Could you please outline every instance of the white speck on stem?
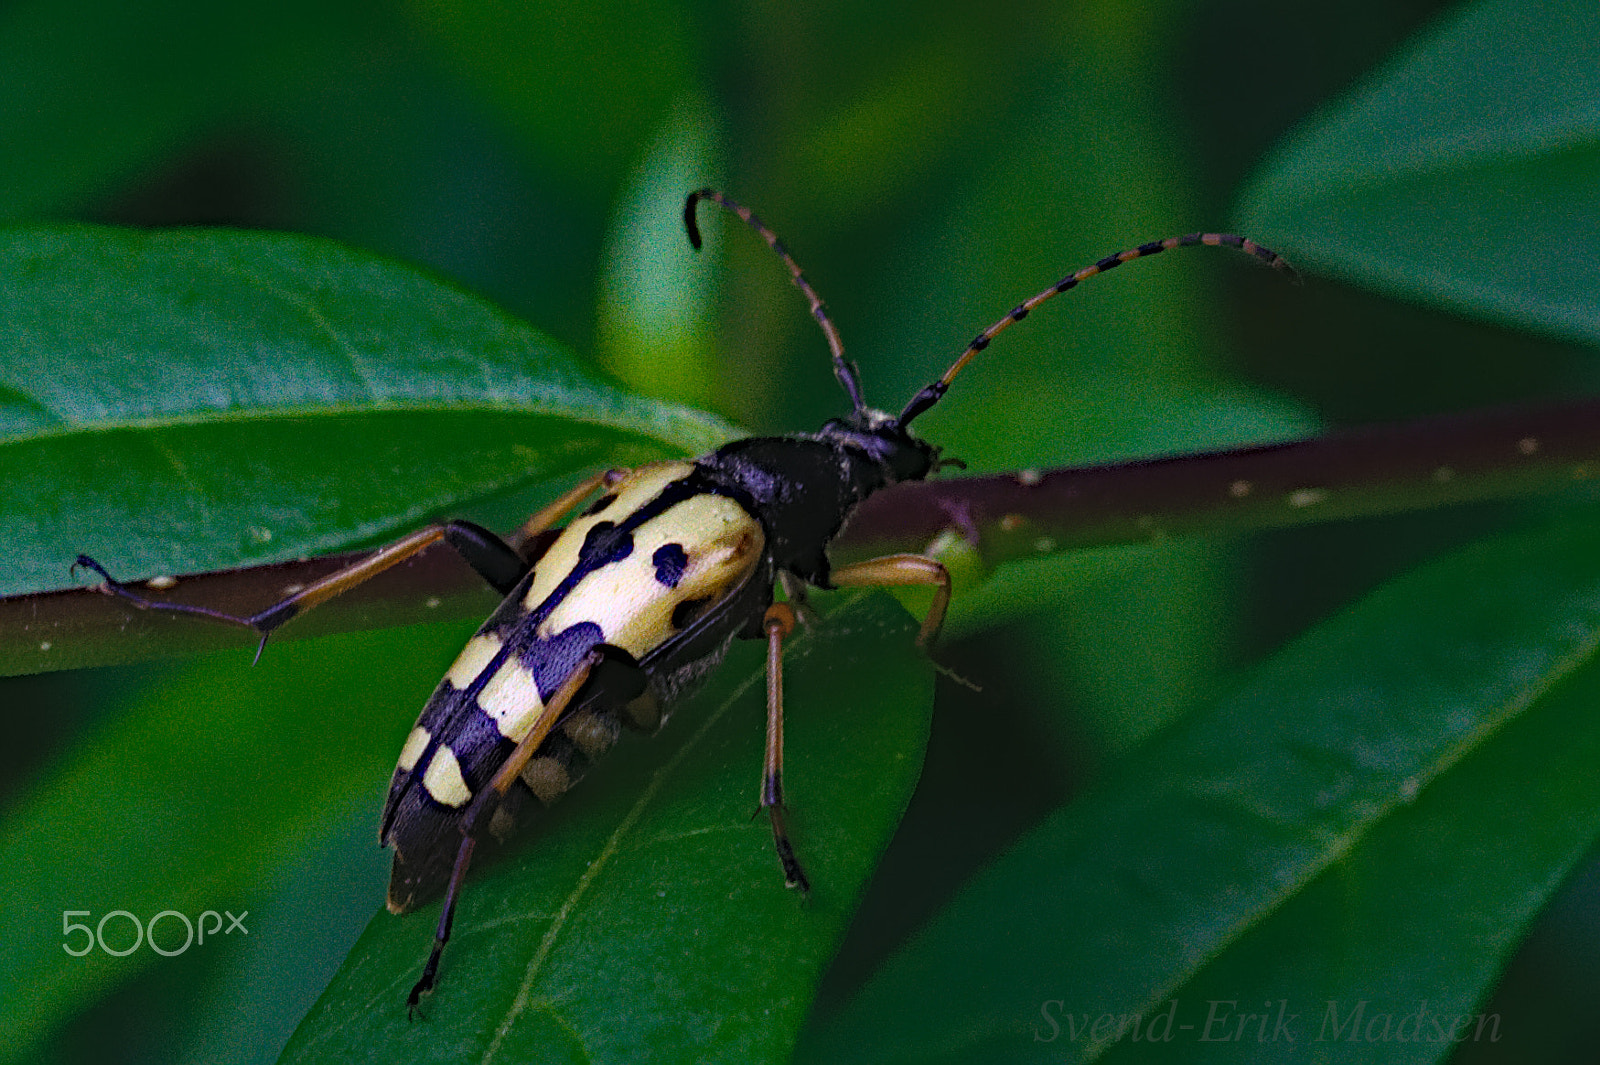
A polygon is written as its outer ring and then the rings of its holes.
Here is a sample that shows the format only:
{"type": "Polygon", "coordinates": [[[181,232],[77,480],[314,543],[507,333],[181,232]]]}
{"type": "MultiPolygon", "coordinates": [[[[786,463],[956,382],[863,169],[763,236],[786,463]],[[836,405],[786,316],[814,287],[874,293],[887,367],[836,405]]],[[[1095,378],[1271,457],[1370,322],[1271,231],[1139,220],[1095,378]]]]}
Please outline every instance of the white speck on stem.
{"type": "Polygon", "coordinates": [[[1316,505],[1326,500],[1329,494],[1326,489],[1316,488],[1301,488],[1291,492],[1288,497],[1288,502],[1291,507],[1298,508],[1304,508],[1316,505]]]}

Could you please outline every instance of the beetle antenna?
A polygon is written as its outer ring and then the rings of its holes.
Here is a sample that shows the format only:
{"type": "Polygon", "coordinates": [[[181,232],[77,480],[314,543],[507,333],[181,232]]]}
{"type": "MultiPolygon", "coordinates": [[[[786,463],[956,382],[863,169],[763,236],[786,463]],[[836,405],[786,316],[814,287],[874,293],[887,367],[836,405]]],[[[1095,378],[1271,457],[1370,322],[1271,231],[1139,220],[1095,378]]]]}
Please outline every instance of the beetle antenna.
{"type": "Polygon", "coordinates": [[[1132,260],[1150,256],[1172,248],[1198,245],[1231,247],[1253,256],[1275,269],[1286,272],[1294,283],[1300,283],[1299,275],[1287,261],[1275,252],[1243,236],[1223,233],[1194,233],[1148,243],[1108,256],[1065,277],[1055,284],[1013,308],[1008,314],[975,337],[941,378],[919,391],[896,420],[902,428],[940,400],[957,374],[1003,330],[1022,319],[1043,302],[1075,287],[1081,282],[1132,260]]]}
{"type": "Polygon", "coordinates": [[[842,340],[822,301],[777,235],[749,209],[713,189],[703,188],[689,194],[684,209],[684,222],[691,246],[698,251],[703,243],[695,215],[699,200],[708,200],[733,213],[758,233],[782,260],[791,273],[793,282],[808,299],[812,315],[821,327],[829,345],[835,375],[847,394],[855,412],[865,412],[857,368],[845,358],[842,340]]]}

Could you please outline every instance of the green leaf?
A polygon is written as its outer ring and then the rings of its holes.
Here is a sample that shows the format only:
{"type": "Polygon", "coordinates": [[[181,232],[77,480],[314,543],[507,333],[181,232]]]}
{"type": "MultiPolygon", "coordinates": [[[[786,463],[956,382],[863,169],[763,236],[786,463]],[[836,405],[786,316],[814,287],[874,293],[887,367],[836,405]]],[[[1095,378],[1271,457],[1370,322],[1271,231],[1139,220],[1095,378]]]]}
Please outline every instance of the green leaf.
{"type": "Polygon", "coordinates": [[[1310,1010],[1341,994],[1371,999],[1400,1014],[1422,996],[1446,1013],[1472,1008],[1529,918],[1595,836],[1597,819],[1583,778],[1599,736],[1578,710],[1596,681],[1587,666],[1600,639],[1600,535],[1590,522],[1489,541],[1395,581],[1290,645],[1212,712],[1190,716],[1137,753],[1103,786],[1056,814],[976,879],[912,946],[890,962],[812,1047],[825,1060],[1093,1060],[1114,1046],[1114,1028],[1070,1038],[1065,1018],[1160,1014],[1174,1001],[1193,1031],[1175,1033],[1191,1049],[1210,998],[1238,999],[1240,1012],[1288,994],[1310,1010]],[[1540,771],[1539,746],[1577,747],[1540,771]]]}
{"type": "MultiPolygon", "coordinates": [[[[1138,241],[1224,223],[1197,210],[1189,176],[1159,161],[1183,154],[1150,83],[1129,72],[1160,65],[1161,18],[1146,6],[1111,5],[1088,24],[1040,42],[1051,60],[1038,68],[1022,112],[1007,120],[1030,135],[991,154],[976,153],[957,190],[912,215],[919,227],[898,238],[890,265],[867,280],[871,317],[841,322],[848,343],[862,358],[871,397],[884,406],[898,405],[942,371],[976,332],[1077,267],[1138,241]],[[1063,196],[1058,176],[1070,175],[1075,192],[1063,196]]],[[[1039,468],[1267,442],[1309,434],[1315,419],[1284,401],[1219,381],[1212,367],[1229,341],[1220,334],[1218,287],[1231,272],[1268,275],[1255,280],[1287,288],[1279,278],[1227,250],[1192,249],[1139,262],[1065,293],[998,338],[954,383],[945,399],[919,423],[920,431],[977,470],[1039,468]]],[[[1218,547],[1189,544],[1175,550],[1092,552],[1001,568],[987,585],[955,599],[950,623],[953,637],[1005,622],[1038,662],[1038,709],[1081,749],[1085,730],[1115,746],[1191,704],[1196,692],[1211,690],[1217,641],[1227,639],[1229,597],[1218,547]]]]}
{"type": "Polygon", "coordinates": [[[1300,267],[1324,271],[1392,293],[1591,343],[1600,341],[1600,259],[1593,251],[1600,243],[1600,10],[1584,0],[1483,0],[1455,9],[1339,104],[1310,123],[1276,154],[1245,197],[1242,214],[1249,232],[1287,252],[1300,267]]]}
{"type": "Polygon", "coordinates": [[[0,14],[0,154],[9,164],[0,169],[0,219],[57,216],[136,178],[212,133],[236,110],[293,94],[357,40],[370,41],[375,26],[373,8],[356,2],[312,3],[290,0],[268,10],[183,0],[154,0],[135,9],[111,0],[82,0],[65,6],[44,0],[8,3],[0,14]]]}
{"type": "MultiPolygon", "coordinates": [[[[0,964],[9,975],[0,990],[0,1059],[35,1060],[36,1043],[71,1015],[141,972],[206,957],[204,946],[195,945],[181,958],[164,958],[144,948],[119,959],[97,949],[79,958],[63,951],[63,912],[88,910],[91,927],[112,910],[126,910],[142,921],[171,908],[194,919],[205,910],[239,912],[278,868],[362,802],[370,803],[373,842],[381,790],[412,718],[473,626],[459,623],[282,643],[269,649],[254,669],[248,653],[223,653],[164,676],[157,687],[132,693],[64,762],[10,803],[0,824],[0,858],[11,872],[0,900],[0,964]]],[[[246,921],[260,950],[274,949],[279,930],[246,921]]],[[[131,926],[119,917],[105,931],[114,948],[132,940],[131,926]]],[[[180,937],[176,923],[160,932],[180,937]]],[[[65,941],[80,947],[80,932],[65,941]]]]}
{"type": "Polygon", "coordinates": [[[617,209],[606,244],[606,268],[601,284],[597,337],[599,361],[628,385],[646,394],[707,406],[714,396],[717,378],[709,295],[720,288],[721,270],[716,252],[722,227],[706,230],[707,242],[697,254],[686,239],[682,213],[687,191],[711,184],[717,158],[715,122],[707,100],[688,94],[673,109],[632,177],[626,196],[617,209]]]}
{"type": "Polygon", "coordinates": [[[478,92],[492,99],[536,151],[541,166],[556,168],[578,193],[603,202],[633,155],[677,95],[693,85],[700,33],[685,7],[662,0],[628,3],[569,0],[533,5],[500,1],[467,5],[415,0],[407,6],[419,30],[432,37],[478,92]]]}
{"type": "Polygon", "coordinates": [[[555,809],[537,817],[526,849],[473,872],[426,1018],[408,1023],[404,1001],[430,945],[438,904],[401,920],[381,911],[280,1060],[516,1061],[775,1060],[788,1054],[822,973],[918,776],[931,702],[931,673],[913,643],[910,621],[888,598],[853,599],[792,641],[785,668],[787,783],[791,832],[814,885],[809,898],[784,889],[766,820],[755,813],[764,730],[763,647],[742,642],[701,693],[678,710],[659,742],[625,742],[555,809]]]}
{"type": "Polygon", "coordinates": [[[67,565],[78,550],[93,554],[119,575],[188,572],[320,552],[392,535],[499,493],[569,476],[577,469],[709,448],[727,437],[728,428],[707,415],[636,399],[595,383],[556,344],[484,302],[410,268],[313,238],[223,231],[134,232],[85,227],[0,231],[0,421],[0,507],[9,537],[0,593],[67,584],[67,565]]]}
{"type": "Polygon", "coordinates": [[[341,818],[332,810],[321,810],[302,847],[284,850],[271,877],[248,898],[253,939],[232,935],[224,939],[239,952],[208,981],[185,996],[195,1011],[195,1021],[181,1040],[166,1032],[163,1058],[174,1065],[269,1065],[332,977],[371,916],[373,898],[381,898],[388,874],[388,852],[374,846],[376,809],[365,780],[350,813],[341,818]]]}
{"type": "MultiPolygon", "coordinates": [[[[1329,1061],[1383,1063],[1430,1062],[1444,1059],[1453,1042],[1495,1042],[1512,1034],[1498,1014],[1485,1011],[1481,999],[1497,980],[1530,921],[1585,856],[1600,830],[1600,805],[1595,802],[1594,766],[1600,757],[1600,670],[1591,662],[1420,794],[1413,807],[1402,807],[1374,827],[1367,838],[1184,987],[1180,999],[1188,1015],[1202,1014],[1211,1001],[1238,1003],[1213,1034],[1236,1031],[1241,1014],[1270,1006],[1269,1038],[1283,1002],[1284,1028],[1301,1044],[1322,1042],[1329,1061]]],[[[1252,1026],[1244,1036],[1184,1046],[1186,1061],[1279,1062],[1289,1053],[1284,1037],[1258,1042],[1252,1026]]],[[[1111,1055],[1113,1061],[1142,1059],[1147,1048],[1128,1044],[1111,1055]]]]}

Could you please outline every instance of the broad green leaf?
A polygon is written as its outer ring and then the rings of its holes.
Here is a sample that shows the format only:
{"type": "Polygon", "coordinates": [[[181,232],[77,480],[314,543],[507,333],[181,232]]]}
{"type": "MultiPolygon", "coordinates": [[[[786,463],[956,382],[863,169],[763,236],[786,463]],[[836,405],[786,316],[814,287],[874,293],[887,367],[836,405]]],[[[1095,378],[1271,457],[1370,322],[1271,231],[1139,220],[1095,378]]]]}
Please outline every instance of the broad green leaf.
{"type": "Polygon", "coordinates": [[[406,267],[320,240],[283,235],[219,231],[132,232],[82,226],[0,232],[0,509],[8,535],[0,592],[65,585],[67,564],[79,550],[93,554],[120,575],[187,572],[319,552],[392,535],[495,494],[568,476],[581,468],[706,449],[726,437],[727,429],[707,415],[639,400],[588,380],[561,348],[483,301],[406,267]]]}
{"type": "Polygon", "coordinates": [[[1586,854],[1600,829],[1594,767],[1600,758],[1600,670],[1592,661],[1434,784],[1372,829],[1369,836],[1182,989],[1174,1001],[1195,1030],[1161,1049],[1123,1039],[1108,1061],[1278,1062],[1309,1049],[1311,1061],[1396,1064],[1445,1060],[1457,1044],[1499,1042],[1514,1037],[1515,1020],[1486,1010],[1484,1000],[1533,917],[1586,854]],[[1211,1039],[1200,1041],[1211,1002],[1225,1003],[1215,1013],[1211,1039]],[[1263,1039],[1259,1024],[1242,1024],[1245,1014],[1270,1015],[1263,1039]]]}
{"type": "MultiPolygon", "coordinates": [[[[1064,1016],[1155,1015],[1176,999],[1186,1012],[1207,1007],[1187,989],[1207,965],[1232,965],[1259,935],[1304,951],[1284,994],[1305,996],[1307,985],[1402,1004],[1428,986],[1442,1010],[1471,1008],[1528,918],[1594,836],[1595,819],[1575,779],[1586,759],[1567,760],[1527,795],[1499,792],[1446,804],[1500,772],[1528,777],[1528,735],[1556,744],[1594,680],[1565,681],[1591,661],[1600,633],[1600,534],[1590,525],[1564,524],[1480,544],[1391,583],[1282,651],[1212,712],[1191,715],[1133,756],[1102,787],[1054,815],[981,876],[822,1033],[812,1047],[825,1060],[1091,1060],[1114,1046],[1111,1033],[1053,1033],[1041,1012],[1049,1002],[1064,1016]],[[1506,833],[1537,836],[1523,855],[1501,855],[1494,876],[1473,868],[1472,853],[1512,844],[1506,833]],[[1306,944],[1301,917],[1310,911],[1324,941],[1306,944]]],[[[1252,992],[1270,983],[1255,972],[1231,984],[1252,992]]],[[[1214,988],[1227,981],[1207,976],[1196,988],[1214,988]]],[[[1576,745],[1596,743],[1586,728],[1576,745]]]]}
{"type": "Polygon", "coordinates": [[[910,621],[885,596],[851,600],[794,641],[785,669],[787,793],[791,832],[814,885],[809,898],[784,890],[765,817],[754,817],[764,731],[763,648],[741,643],[701,693],[678,711],[658,743],[625,742],[558,806],[536,818],[525,850],[473,871],[436,990],[418,1021],[408,1022],[404,1002],[431,942],[438,904],[403,919],[379,912],[337,978],[287,1048],[282,1061],[753,1061],[782,1059],[789,1052],[822,972],[916,781],[926,737],[932,675],[912,643],[910,621]]]}
{"type": "Polygon", "coordinates": [[[1308,124],[1281,149],[1244,198],[1243,216],[1252,236],[1282,244],[1298,264],[1398,294],[1590,343],[1600,341],[1600,303],[1593,297],[1600,279],[1600,190],[1600,10],[1585,0],[1481,0],[1452,10],[1344,100],[1308,124]]]}

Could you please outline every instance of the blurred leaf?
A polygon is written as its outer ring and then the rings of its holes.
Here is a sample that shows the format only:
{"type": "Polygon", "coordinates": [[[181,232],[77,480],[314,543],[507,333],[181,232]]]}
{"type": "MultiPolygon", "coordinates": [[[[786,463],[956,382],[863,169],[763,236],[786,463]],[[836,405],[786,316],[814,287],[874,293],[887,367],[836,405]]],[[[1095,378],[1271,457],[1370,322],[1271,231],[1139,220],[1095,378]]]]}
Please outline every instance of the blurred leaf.
{"type": "MultiPolygon", "coordinates": [[[[976,163],[960,190],[947,192],[943,211],[924,211],[922,228],[905,238],[891,268],[873,280],[873,305],[890,308],[864,323],[872,337],[854,349],[891,357],[863,357],[869,395],[886,406],[900,403],[944,369],[976,332],[1067,273],[1118,249],[1172,233],[1223,227],[1221,218],[1196,217],[1188,176],[1168,163],[1181,150],[1161,113],[1157,87],[1137,77],[1162,41],[1160,16],[1150,7],[1117,5],[1053,38],[1024,111],[1010,121],[1028,134],[976,163]]],[[[944,401],[918,424],[921,432],[978,471],[1046,467],[1278,440],[1307,433],[1314,420],[1290,404],[1219,380],[1210,363],[1225,344],[1217,281],[1231,270],[1255,271],[1239,256],[1197,249],[1138,263],[1061,296],[997,339],[956,381],[944,401]]],[[[1229,597],[1214,544],[1172,550],[1097,553],[1002,568],[989,585],[955,602],[952,632],[1011,621],[1039,663],[1040,716],[1080,738],[1084,729],[1115,746],[1183,709],[1211,683],[1217,644],[1228,639],[1229,597]]]]}
{"type": "MultiPolygon", "coordinates": [[[[379,805],[364,783],[355,796],[355,809],[341,818],[335,810],[323,810],[298,847],[285,849],[251,909],[252,939],[203,992],[197,1005],[200,1019],[178,1055],[169,1039],[165,1060],[184,1065],[266,1065],[273,1062],[370,920],[374,899],[382,899],[388,875],[389,853],[374,845],[379,805]]],[[[401,721],[405,713],[391,706],[387,717],[401,721]]]]}
{"type": "Polygon", "coordinates": [[[408,1023],[404,1001],[430,946],[438,904],[401,921],[381,911],[285,1053],[283,1061],[450,1061],[497,1056],[519,1061],[777,1061],[789,1052],[821,975],[916,782],[927,732],[932,679],[924,657],[913,647],[910,620],[885,596],[851,600],[793,643],[785,666],[787,783],[791,831],[814,884],[807,899],[784,890],[765,817],[754,817],[764,731],[763,647],[742,643],[656,743],[625,742],[554,810],[535,818],[533,845],[499,863],[474,869],[426,1018],[408,1023]]]}
{"type": "MultiPolygon", "coordinates": [[[[126,709],[7,809],[0,825],[0,857],[10,863],[7,891],[0,895],[0,963],[9,975],[0,990],[0,1057],[31,1061],[34,1043],[70,1015],[163,958],[144,947],[120,959],[98,950],[77,958],[62,950],[63,910],[89,910],[91,927],[111,910],[127,910],[143,921],[168,908],[196,919],[202,911],[231,909],[299,851],[298,841],[320,833],[330,812],[347,811],[365,796],[376,807],[409,721],[473,626],[457,623],[288,643],[271,648],[253,670],[247,653],[213,655],[131,699],[126,709]]],[[[121,917],[107,925],[108,942],[125,945],[133,935],[121,917]]],[[[159,927],[165,944],[174,949],[181,930],[170,918],[159,927]]],[[[251,933],[271,937],[276,930],[246,921],[251,933]]],[[[81,932],[67,941],[78,948],[81,932]]]]}
{"type": "Polygon", "coordinates": [[[629,3],[574,0],[529,4],[508,0],[462,5],[430,0],[412,0],[408,6],[417,25],[436,38],[465,74],[493,99],[530,141],[541,163],[558,167],[576,193],[607,203],[639,145],[664,118],[673,99],[695,86],[696,31],[688,8],[665,0],[629,3]]]}
{"type": "Polygon", "coordinates": [[[635,399],[589,381],[568,354],[536,332],[479,300],[407,268],[312,238],[220,231],[136,232],[78,227],[0,233],[0,351],[0,508],[9,534],[0,591],[23,591],[67,583],[67,564],[79,549],[96,555],[118,575],[186,572],[315,553],[391,534],[494,493],[568,475],[584,467],[708,449],[728,433],[710,416],[635,399]]]}
{"type": "MultiPolygon", "coordinates": [[[[1066,693],[1092,710],[1084,716],[1049,715],[1069,749],[1090,741],[1103,754],[1120,752],[1192,707],[1198,698],[1215,690],[1217,671],[1230,644],[1235,586],[1230,573],[1230,544],[1217,538],[1188,537],[1179,542],[1161,542],[1055,555],[1003,565],[985,583],[954,604],[951,632],[967,633],[1022,618],[1037,659],[1038,686],[1044,691],[1066,693]]],[[[1068,405],[1084,413],[1072,430],[1094,449],[1095,459],[1141,458],[1282,440],[1312,434],[1312,418],[1290,405],[1248,390],[1180,386],[1169,393],[1158,386],[1132,404],[1109,382],[1090,382],[1068,405]]]]}
{"type": "Polygon", "coordinates": [[[1600,258],[1593,250],[1600,245],[1600,10],[1585,0],[1480,0],[1453,10],[1334,108],[1312,121],[1284,146],[1245,196],[1242,214],[1251,233],[1289,253],[1297,263],[1400,295],[1591,343],[1600,342],[1600,258]]]}
{"type": "Polygon", "coordinates": [[[848,11],[853,22],[878,17],[900,23],[889,47],[876,50],[869,62],[841,72],[851,74],[853,92],[800,128],[788,150],[798,157],[794,172],[810,176],[813,186],[791,190],[806,206],[824,205],[851,218],[905,190],[944,153],[952,150],[962,118],[971,121],[982,114],[982,103],[996,104],[990,79],[1007,76],[995,70],[995,60],[1009,51],[1008,33],[983,9],[954,5],[908,23],[895,12],[848,11]]]}
{"type": "MultiPolygon", "coordinates": [[[[1468,794],[1500,772],[1528,774],[1528,742],[1559,744],[1577,694],[1551,691],[1591,660],[1600,632],[1600,531],[1564,525],[1484,543],[1394,582],[1288,647],[1212,713],[1188,717],[1136,755],[1104,786],[1055,815],[973,882],[915,943],[891,961],[812,1048],[827,1060],[1091,1060],[1113,1045],[1105,1033],[1068,1039],[1065,1016],[1157,1015],[1175,998],[1186,1022],[1201,1023],[1206,1004],[1190,984],[1208,964],[1229,965],[1253,935],[1295,938],[1305,930],[1287,915],[1308,913],[1301,897],[1324,875],[1336,878],[1333,891],[1314,903],[1320,942],[1300,944],[1287,987],[1324,998],[1323,987],[1397,1005],[1421,993],[1445,1012],[1469,1008],[1485,991],[1527,919],[1595,836],[1594,805],[1579,777],[1588,758],[1562,759],[1557,777],[1534,796],[1500,791],[1468,794]],[[1506,833],[1537,834],[1538,843],[1497,857],[1493,873],[1481,872],[1455,852],[1426,849],[1438,840],[1477,854],[1505,845],[1506,833]],[[1509,740],[1503,727],[1532,705],[1536,710],[1509,740]],[[1054,1036],[1040,1011],[1056,1002],[1061,1030],[1054,1036]],[[1445,806],[1445,795],[1468,795],[1460,806],[1445,806]]],[[[1241,989],[1275,988],[1269,973],[1249,969],[1241,989]]],[[[1599,741],[1592,724],[1576,742],[1585,751],[1599,741]]],[[[1206,995],[1227,981],[1198,984],[1206,995]]]]}
{"type": "Polygon", "coordinates": [[[698,254],[689,245],[681,214],[688,191],[717,184],[715,120],[707,100],[690,97],[679,101],[638,167],[613,220],[601,286],[597,342],[600,361],[630,387],[649,395],[705,407],[717,393],[709,295],[720,288],[718,247],[722,226],[709,227],[703,232],[707,242],[698,254]]]}
{"type": "Polygon", "coordinates": [[[133,7],[110,0],[80,0],[66,4],[24,0],[0,8],[0,160],[0,218],[49,217],[78,209],[90,197],[177,152],[247,101],[292,89],[361,27],[369,29],[375,8],[365,3],[282,3],[263,8],[178,0],[158,0],[133,7]]]}

